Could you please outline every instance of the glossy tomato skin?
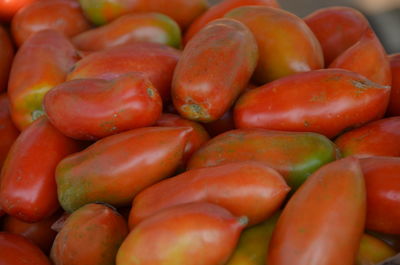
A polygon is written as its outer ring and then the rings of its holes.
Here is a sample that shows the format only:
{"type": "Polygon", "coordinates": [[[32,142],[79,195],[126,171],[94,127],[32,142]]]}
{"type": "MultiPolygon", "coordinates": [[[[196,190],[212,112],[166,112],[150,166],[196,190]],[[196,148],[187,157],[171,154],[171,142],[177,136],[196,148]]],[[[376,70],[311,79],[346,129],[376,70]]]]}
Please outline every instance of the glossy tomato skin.
{"type": "Polygon", "coordinates": [[[27,239],[22,236],[6,232],[0,232],[0,264],[5,265],[51,265],[50,261],[41,250],[27,239]]]}
{"type": "Polygon", "coordinates": [[[165,264],[184,265],[201,264],[206,265],[221,264],[225,264],[230,255],[233,251],[239,238],[240,233],[246,224],[246,219],[236,217],[224,208],[213,204],[201,202],[202,203],[191,203],[175,206],[164,210],[153,215],[137,225],[130,233],[121,246],[118,252],[116,262],[117,265],[132,265],[137,264],[148,265],[158,265],[165,264]]]}
{"type": "Polygon", "coordinates": [[[53,243],[53,241],[57,233],[56,231],[52,230],[51,226],[55,223],[60,216],[60,212],[53,215],[38,222],[32,223],[25,222],[11,216],[7,216],[4,218],[2,230],[8,232],[21,235],[30,240],[41,249],[44,253],[48,254],[53,243]]]}
{"type": "Polygon", "coordinates": [[[211,7],[204,13],[195,20],[190,26],[185,33],[184,40],[184,44],[187,44],[190,39],[209,23],[214,20],[221,18],[227,13],[231,10],[243,6],[263,6],[279,8],[279,5],[276,0],[225,0],[211,7]]]}
{"type": "Polygon", "coordinates": [[[205,122],[210,122],[219,119],[233,104],[235,100],[247,85],[256,66],[258,58],[258,50],[256,41],[250,31],[240,22],[226,18],[213,21],[200,31],[186,46],[183,52],[181,60],[178,63],[174,75],[172,86],[172,97],[174,105],[178,112],[184,117],[188,119],[205,122]]]}
{"type": "Polygon", "coordinates": [[[390,100],[389,105],[387,111],[387,115],[390,116],[400,116],[400,54],[394,54],[389,56],[390,63],[392,74],[392,86],[390,100]]]}
{"type": "Polygon", "coordinates": [[[90,28],[90,24],[85,18],[77,0],[41,0],[21,9],[13,18],[11,27],[13,36],[18,46],[22,45],[33,33],[46,29],[53,29],[63,33],[66,37],[71,37],[90,28]]]}
{"type": "Polygon", "coordinates": [[[54,176],[55,169],[60,160],[72,153],[77,152],[80,148],[78,143],[62,134],[52,126],[46,118],[42,117],[35,122],[21,133],[13,145],[7,157],[1,174],[0,191],[0,205],[3,210],[10,215],[27,222],[37,222],[55,213],[59,206],[57,198],[57,191],[54,176]]]}
{"type": "Polygon", "coordinates": [[[206,0],[171,0],[167,1],[163,0],[79,0],[82,7],[87,17],[96,25],[103,25],[126,13],[151,12],[157,12],[165,14],[175,20],[181,27],[183,29],[190,25],[193,20],[207,10],[208,5],[206,0]]]}
{"type": "Polygon", "coordinates": [[[188,164],[188,169],[192,169],[220,165],[233,162],[244,161],[258,161],[266,164],[278,171],[285,179],[290,187],[295,189],[301,185],[308,176],[320,167],[325,164],[335,160],[339,155],[336,146],[328,139],[321,135],[313,133],[304,133],[273,131],[261,129],[239,129],[226,132],[212,139],[208,142],[193,155],[188,164]]]}
{"type": "Polygon", "coordinates": [[[344,156],[351,156],[351,155],[360,157],[375,156],[400,156],[400,117],[392,117],[390,118],[383,119],[369,123],[359,128],[355,129],[343,134],[335,140],[335,142],[344,156]]]}
{"type": "Polygon", "coordinates": [[[370,121],[379,119],[383,116],[387,106],[390,94],[390,87],[377,84],[372,82],[360,75],[346,70],[336,69],[325,69],[292,75],[247,92],[240,97],[235,106],[234,113],[235,124],[239,128],[262,128],[274,130],[295,131],[308,131],[320,133],[330,138],[334,137],[346,129],[353,127],[358,127],[370,121]]]}
{"type": "Polygon", "coordinates": [[[342,265],[353,265],[354,263],[364,229],[366,210],[366,196],[365,185],[360,165],[356,158],[347,158],[327,164],[310,176],[307,180],[293,196],[285,207],[279,219],[271,240],[267,261],[269,265],[285,264],[308,265],[329,265],[338,264],[338,258],[342,265]]]}
{"type": "Polygon", "coordinates": [[[358,42],[364,32],[369,26],[368,20],[364,16],[362,13],[355,9],[348,7],[329,7],[318,10],[304,18],[304,20],[316,36],[320,43],[323,51],[326,65],[330,65],[333,60],[357,42],[358,42]]]}
{"type": "Polygon", "coordinates": [[[174,20],[167,16],[159,13],[134,13],[122,16],[106,25],[81,33],[73,38],[73,42],[78,49],[88,51],[93,51],[100,50],[132,42],[152,42],[164,44],[179,49],[181,45],[181,32],[179,26],[174,20]]]}
{"type": "Polygon", "coordinates": [[[344,69],[358,73],[364,76],[373,82],[387,86],[391,86],[392,80],[389,60],[383,47],[378,38],[371,28],[367,28],[361,36],[360,40],[341,54],[330,64],[329,68],[337,68],[344,69]]]}
{"type": "Polygon", "coordinates": [[[87,140],[94,140],[125,131],[136,128],[144,127],[153,125],[161,114],[162,108],[162,102],[158,92],[149,80],[139,73],[130,73],[109,81],[100,79],[79,79],[65,82],[49,91],[44,98],[43,105],[45,111],[51,123],[64,134],[74,139],[87,140]]]}
{"type": "Polygon", "coordinates": [[[0,94],[0,169],[2,167],[10,148],[19,135],[19,131],[18,130],[13,123],[9,111],[9,102],[7,94],[0,94]]]}
{"type": "Polygon", "coordinates": [[[395,255],[396,255],[396,251],[383,241],[379,239],[368,234],[364,234],[361,240],[360,246],[355,265],[367,265],[376,264],[385,260],[395,255]]]}
{"type": "Polygon", "coordinates": [[[367,214],[366,227],[368,229],[388,234],[395,234],[400,235],[400,158],[396,157],[369,157],[360,160],[366,184],[367,194],[367,214]]]}
{"type": "Polygon", "coordinates": [[[72,72],[69,73],[67,80],[71,80],[85,78],[97,78],[109,80],[114,79],[119,76],[131,72],[139,72],[149,79],[158,91],[164,101],[168,101],[170,97],[170,88],[174,70],[180,57],[180,51],[164,45],[156,43],[132,43],[106,49],[107,50],[92,53],[86,56],[76,64],[72,72]]]}
{"type": "Polygon", "coordinates": [[[0,21],[2,21],[9,22],[18,10],[39,0],[0,0],[0,21]]]}
{"type": "Polygon", "coordinates": [[[100,204],[87,204],[76,211],[69,216],[61,230],[57,235],[51,251],[51,258],[55,265],[60,265],[64,264],[73,265],[78,265],[83,264],[87,265],[110,264],[115,264],[115,256],[120,245],[128,233],[128,228],[125,220],[118,212],[106,205],[100,204]]]}
{"type": "Polygon", "coordinates": [[[14,49],[13,44],[10,37],[8,33],[3,26],[0,25],[0,48],[1,46],[0,53],[0,92],[5,91],[7,87],[8,79],[11,66],[14,55],[14,49]]]}
{"type": "Polygon", "coordinates": [[[59,201],[64,210],[71,212],[87,203],[99,201],[106,202],[118,207],[129,205],[136,194],[145,188],[173,174],[176,169],[181,162],[188,135],[190,128],[168,127],[148,127],[131,130],[126,132],[101,139],[83,151],[68,157],[61,161],[57,167],[56,174],[59,201]]]}
{"type": "Polygon", "coordinates": [[[301,72],[306,72],[311,70],[320,69],[324,66],[322,50],[318,41],[312,32],[302,19],[289,12],[279,9],[270,7],[252,6],[238,7],[226,14],[225,17],[236,19],[246,25],[252,32],[257,42],[259,49],[259,61],[253,77],[254,81],[259,84],[263,84],[286,76],[301,72]]]}
{"type": "Polygon", "coordinates": [[[16,55],[11,70],[8,90],[11,106],[11,115],[16,126],[21,130],[25,129],[29,125],[39,116],[43,114],[42,105],[42,100],[45,94],[53,87],[65,81],[67,74],[79,58],[73,45],[59,32],[50,29],[41,31],[33,35],[21,46],[16,55]]]}
{"type": "Polygon", "coordinates": [[[192,202],[203,201],[219,205],[229,211],[236,216],[246,216],[249,220],[249,225],[253,225],[261,222],[272,215],[281,205],[290,189],[281,175],[271,168],[260,162],[247,161],[247,162],[232,163],[219,166],[196,169],[187,171],[179,175],[160,182],[146,189],[137,195],[133,202],[129,222],[131,228],[143,220],[161,210],[176,205],[192,202]]]}

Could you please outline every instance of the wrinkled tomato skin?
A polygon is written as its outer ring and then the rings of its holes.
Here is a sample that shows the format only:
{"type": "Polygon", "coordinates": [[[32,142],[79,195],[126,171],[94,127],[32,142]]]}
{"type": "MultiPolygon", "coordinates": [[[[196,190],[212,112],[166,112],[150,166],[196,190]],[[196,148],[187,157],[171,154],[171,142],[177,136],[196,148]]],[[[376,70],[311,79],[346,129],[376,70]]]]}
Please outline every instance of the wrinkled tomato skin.
{"type": "Polygon", "coordinates": [[[13,18],[11,27],[13,36],[18,46],[22,45],[33,33],[46,29],[53,29],[63,33],[66,37],[71,37],[90,28],[90,25],[84,16],[78,2],[75,0],[41,0],[20,10],[13,18]]]}
{"type": "Polygon", "coordinates": [[[38,247],[22,236],[6,232],[0,232],[0,264],[5,265],[51,265],[50,261],[42,251],[38,247]]]}
{"type": "Polygon", "coordinates": [[[351,156],[351,155],[360,157],[377,156],[400,156],[400,117],[393,117],[379,120],[367,124],[359,128],[355,129],[343,134],[336,139],[335,142],[344,156],[351,156]]]}
{"type": "Polygon", "coordinates": [[[206,265],[225,264],[236,245],[241,232],[246,224],[246,218],[242,218],[236,217],[224,208],[213,204],[202,202],[191,203],[175,206],[165,209],[153,215],[137,225],[130,233],[121,246],[117,254],[116,265],[133,265],[137,264],[146,265],[156,265],[171,264],[178,265],[201,264],[206,265]]]}
{"type": "Polygon", "coordinates": [[[53,87],[65,81],[67,74],[78,59],[76,50],[66,37],[54,30],[49,29],[38,32],[33,35],[21,46],[16,55],[12,65],[9,82],[8,91],[11,107],[11,115],[14,122],[18,129],[23,130],[39,116],[43,114],[42,104],[42,100],[45,94],[53,87]]]}
{"type": "Polygon", "coordinates": [[[173,174],[181,162],[188,136],[191,131],[189,127],[147,127],[132,130],[101,139],[81,152],[72,155],[62,160],[57,167],[56,176],[58,195],[61,206],[68,212],[72,212],[87,203],[99,201],[105,202],[117,207],[128,206],[136,194],[145,188],[173,174]]]}
{"type": "Polygon", "coordinates": [[[379,119],[384,115],[390,97],[390,87],[377,84],[356,73],[339,69],[324,69],[302,73],[283,78],[247,92],[240,97],[234,108],[234,119],[237,128],[259,128],[288,131],[308,131],[323,134],[329,138],[333,138],[346,129],[354,127],[359,127],[367,122],[379,119]]]}
{"type": "Polygon", "coordinates": [[[324,64],[322,50],[318,41],[312,32],[302,19],[293,14],[278,8],[254,6],[238,7],[226,14],[225,17],[235,19],[241,22],[251,30],[257,42],[259,50],[259,59],[257,67],[253,76],[253,80],[259,85],[293,74],[323,68],[324,64]]]}
{"type": "Polygon", "coordinates": [[[204,13],[193,22],[190,26],[185,33],[184,40],[184,44],[188,43],[188,41],[210,22],[217,19],[222,18],[225,14],[234,9],[243,6],[263,6],[279,8],[279,4],[274,0],[225,0],[211,7],[204,13]]]}
{"type": "Polygon", "coordinates": [[[226,132],[214,138],[209,141],[193,155],[188,163],[188,169],[192,169],[220,165],[233,162],[244,161],[256,161],[264,163],[278,171],[285,179],[291,188],[296,189],[304,182],[307,177],[320,167],[325,164],[335,160],[339,155],[336,146],[328,139],[321,135],[313,133],[304,133],[273,131],[261,129],[239,129],[226,132]]]}
{"type": "Polygon", "coordinates": [[[181,27],[183,29],[187,28],[191,23],[191,22],[207,10],[208,4],[206,0],[171,0],[167,1],[163,0],[80,0],[80,3],[86,15],[90,20],[90,21],[96,25],[103,25],[126,13],[153,12],[157,12],[165,14],[175,20],[181,27]]]}
{"type": "Polygon", "coordinates": [[[51,251],[51,258],[55,265],[60,265],[64,264],[73,265],[81,265],[115,264],[115,256],[120,245],[128,233],[128,228],[125,220],[118,212],[106,205],[100,204],[87,204],[76,211],[69,216],[61,230],[57,235],[51,251]]]}
{"type": "Polygon", "coordinates": [[[72,138],[82,140],[94,140],[98,139],[132,129],[149,126],[153,125],[161,114],[162,108],[162,102],[158,92],[148,79],[137,73],[130,73],[109,81],[100,79],[79,79],[66,82],[54,88],[47,93],[44,99],[43,104],[44,109],[51,123],[64,134],[72,138]]]}
{"type": "Polygon", "coordinates": [[[1,175],[0,190],[0,206],[6,213],[27,222],[37,222],[55,213],[59,207],[56,185],[54,177],[54,172],[57,165],[61,159],[70,154],[76,152],[80,149],[80,144],[65,136],[53,127],[45,117],[42,117],[21,133],[13,145],[4,164],[1,175]]]}
{"type": "Polygon", "coordinates": [[[247,162],[232,163],[219,166],[191,170],[169,179],[160,182],[146,189],[137,195],[133,201],[130,215],[129,224],[131,228],[137,224],[160,210],[168,208],[172,206],[191,202],[202,201],[217,204],[226,209],[236,216],[247,216],[249,219],[249,225],[257,224],[270,217],[282,204],[290,189],[281,175],[271,168],[262,163],[258,162],[247,161],[247,162]]]}
{"type": "Polygon", "coordinates": [[[46,254],[48,254],[52,245],[57,232],[51,229],[51,227],[58,219],[61,214],[57,213],[47,218],[46,218],[38,222],[32,223],[25,222],[11,216],[5,216],[3,223],[3,231],[21,235],[30,240],[38,246],[46,254]]]}
{"type": "Polygon", "coordinates": [[[364,16],[362,13],[355,9],[348,7],[329,7],[318,10],[304,18],[304,20],[313,32],[319,41],[323,50],[326,66],[330,65],[334,59],[335,59],[353,45],[358,42],[364,32],[369,26],[368,20],[364,16]]]}
{"type": "Polygon", "coordinates": [[[0,0],[0,21],[10,22],[12,18],[15,14],[19,10],[25,6],[29,5],[39,0],[0,0]]]}
{"type": "Polygon", "coordinates": [[[0,92],[5,91],[7,87],[8,79],[11,66],[14,55],[14,49],[13,44],[10,37],[8,33],[2,25],[0,25],[0,48],[1,46],[0,53],[0,92]]]}
{"type": "Polygon", "coordinates": [[[369,157],[360,160],[366,184],[367,194],[367,211],[366,228],[383,233],[400,235],[400,158],[396,157],[369,157]]]}
{"type": "Polygon", "coordinates": [[[13,123],[9,111],[9,101],[6,94],[0,94],[0,169],[2,167],[10,148],[19,135],[19,131],[18,130],[13,123]]]}
{"type": "Polygon", "coordinates": [[[101,51],[91,53],[78,62],[68,76],[66,80],[97,78],[109,80],[114,79],[123,74],[131,72],[139,72],[149,79],[160,94],[164,102],[170,100],[170,90],[173,73],[180,56],[180,51],[168,46],[156,43],[133,43],[111,48],[101,51]]]}
{"type": "Polygon", "coordinates": [[[345,51],[330,64],[329,68],[337,68],[344,69],[361,74],[362,75],[373,82],[386,86],[391,86],[392,81],[390,63],[386,53],[378,38],[371,28],[367,28],[358,42],[345,51]]]}
{"type": "Polygon", "coordinates": [[[364,228],[366,209],[366,196],[365,185],[359,161],[355,158],[346,158],[325,165],[313,174],[307,180],[291,198],[283,210],[272,236],[267,261],[269,265],[293,264],[300,265],[331,265],[338,264],[338,257],[341,265],[354,265],[355,260],[364,228]]]}
{"type": "Polygon", "coordinates": [[[400,116],[400,54],[394,54],[389,56],[390,63],[392,75],[392,86],[390,100],[389,105],[387,111],[387,115],[390,116],[400,116]]]}
{"type": "Polygon", "coordinates": [[[377,264],[395,255],[396,255],[396,251],[383,241],[379,239],[368,234],[364,234],[361,240],[360,246],[357,257],[355,265],[366,265],[377,264]]]}

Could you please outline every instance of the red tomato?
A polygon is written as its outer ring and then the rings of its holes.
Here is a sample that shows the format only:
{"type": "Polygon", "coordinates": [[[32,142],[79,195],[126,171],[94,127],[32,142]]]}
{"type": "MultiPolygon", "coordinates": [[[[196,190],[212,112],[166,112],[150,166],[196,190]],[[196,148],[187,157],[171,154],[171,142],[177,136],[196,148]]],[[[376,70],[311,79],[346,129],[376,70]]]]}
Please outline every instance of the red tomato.
{"type": "Polygon", "coordinates": [[[34,2],[39,0],[0,0],[0,20],[7,21],[5,22],[11,21],[12,18],[17,11],[23,7],[29,5],[34,2]]]}
{"type": "Polygon", "coordinates": [[[0,94],[0,169],[2,167],[10,148],[19,135],[19,132],[13,123],[9,111],[9,101],[6,94],[0,94]]]}
{"type": "MultiPolygon", "coordinates": [[[[5,29],[0,24],[0,92],[4,91],[7,87],[9,74],[14,54],[14,50],[12,42],[9,35],[5,29]]],[[[0,9],[1,11],[1,6],[0,9]]]]}
{"type": "Polygon", "coordinates": [[[390,56],[389,57],[391,67],[392,75],[392,86],[390,100],[388,108],[387,113],[390,116],[400,116],[400,53],[398,54],[394,54],[390,56]]]}

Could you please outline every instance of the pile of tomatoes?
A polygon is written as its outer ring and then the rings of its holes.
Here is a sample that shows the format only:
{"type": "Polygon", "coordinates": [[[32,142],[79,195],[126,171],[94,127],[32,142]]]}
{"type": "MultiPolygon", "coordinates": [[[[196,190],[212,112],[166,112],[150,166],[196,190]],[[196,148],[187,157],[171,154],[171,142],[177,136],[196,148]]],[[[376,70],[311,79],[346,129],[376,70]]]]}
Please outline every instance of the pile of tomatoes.
{"type": "Polygon", "coordinates": [[[225,0],[210,8],[205,0],[0,0],[0,92],[0,209],[0,264],[5,265],[104,265],[372,265],[395,256],[400,250],[400,54],[388,55],[363,14],[349,7],[332,7],[318,10],[303,19],[283,10],[275,0],[225,0]]]}

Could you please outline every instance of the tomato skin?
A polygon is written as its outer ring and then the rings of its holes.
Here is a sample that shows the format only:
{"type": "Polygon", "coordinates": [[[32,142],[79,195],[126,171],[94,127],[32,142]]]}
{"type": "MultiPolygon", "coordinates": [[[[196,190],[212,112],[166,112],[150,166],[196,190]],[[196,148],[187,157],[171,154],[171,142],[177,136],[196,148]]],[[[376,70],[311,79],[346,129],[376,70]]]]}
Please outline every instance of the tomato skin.
{"type": "Polygon", "coordinates": [[[16,55],[11,70],[8,91],[11,107],[11,112],[12,118],[15,124],[20,130],[24,129],[43,113],[42,106],[42,100],[45,94],[53,87],[65,81],[67,73],[73,66],[78,59],[76,51],[72,44],[60,33],[54,30],[49,29],[38,32],[33,35],[21,46],[16,55]]]}
{"type": "Polygon", "coordinates": [[[50,261],[41,250],[27,239],[19,235],[6,232],[0,232],[0,264],[5,265],[51,265],[50,261]]]}
{"type": "Polygon", "coordinates": [[[19,135],[19,131],[18,130],[13,123],[9,111],[9,102],[7,94],[0,94],[0,169],[2,167],[10,148],[19,135]]]}
{"type": "Polygon", "coordinates": [[[360,160],[366,184],[367,194],[367,213],[366,228],[383,233],[400,235],[400,158],[396,157],[369,157],[360,160]]]}
{"type": "Polygon", "coordinates": [[[360,40],[340,55],[330,64],[329,68],[337,68],[349,70],[361,74],[373,82],[386,86],[390,86],[392,82],[391,72],[389,60],[383,47],[378,38],[371,28],[367,28],[361,37],[360,40]]]}
{"type": "Polygon", "coordinates": [[[184,49],[181,60],[177,64],[172,84],[172,97],[174,105],[178,112],[184,117],[188,119],[205,122],[210,122],[219,119],[233,104],[235,100],[247,85],[256,66],[258,57],[258,50],[256,42],[252,34],[244,25],[237,21],[225,18],[216,20],[210,23],[197,34],[184,49]]]}
{"type": "Polygon", "coordinates": [[[389,56],[389,57],[392,74],[392,86],[390,100],[389,105],[387,111],[387,115],[390,116],[400,116],[400,54],[393,54],[389,56]]]}
{"type": "Polygon", "coordinates": [[[162,102],[158,92],[148,79],[137,73],[130,73],[119,77],[110,81],[99,79],[79,79],[65,82],[49,91],[46,95],[43,102],[44,109],[51,123],[64,134],[74,139],[87,140],[93,140],[98,139],[132,129],[153,125],[161,114],[162,108],[162,102]]]}
{"type": "Polygon", "coordinates": [[[184,44],[187,44],[190,39],[209,23],[214,20],[221,18],[227,13],[232,10],[239,7],[244,6],[263,6],[279,8],[279,4],[274,0],[225,0],[211,7],[204,13],[195,20],[190,26],[185,33],[184,40],[184,44]]]}
{"type": "Polygon", "coordinates": [[[188,164],[188,169],[192,169],[220,165],[233,162],[246,161],[256,161],[264,163],[278,171],[285,179],[290,187],[295,189],[301,185],[308,176],[320,167],[325,164],[335,160],[339,155],[336,146],[328,139],[321,135],[313,133],[304,133],[273,131],[261,129],[239,129],[226,132],[210,140],[192,156],[188,164]]]}
{"type": "Polygon", "coordinates": [[[184,29],[190,25],[193,20],[207,10],[208,5],[206,0],[167,0],[169,1],[163,0],[80,0],[80,3],[86,15],[90,21],[96,25],[101,25],[105,24],[124,14],[130,13],[153,12],[157,12],[165,14],[173,19],[184,29]]]}
{"type": "Polygon", "coordinates": [[[202,203],[190,203],[171,207],[155,214],[139,223],[130,233],[121,246],[117,254],[116,265],[129,265],[138,264],[145,265],[150,264],[154,265],[165,264],[184,265],[201,264],[205,265],[224,264],[232,253],[239,238],[241,231],[246,224],[244,219],[233,216],[230,212],[223,208],[213,204],[201,202],[202,203]]]}
{"type": "Polygon", "coordinates": [[[365,185],[360,165],[356,158],[347,158],[325,165],[313,174],[307,180],[293,196],[285,207],[279,219],[271,240],[267,261],[269,265],[285,264],[308,265],[329,265],[337,264],[340,257],[340,264],[353,265],[357,254],[364,228],[366,209],[366,196],[365,185]]]}
{"type": "Polygon", "coordinates": [[[79,150],[80,146],[78,143],[62,134],[51,125],[44,116],[36,121],[19,135],[12,147],[7,157],[1,174],[0,189],[0,207],[8,214],[26,222],[37,222],[55,213],[59,206],[57,195],[56,185],[54,177],[54,172],[58,162],[66,156],[79,150]]]}
{"type": "Polygon", "coordinates": [[[8,81],[9,75],[10,70],[14,55],[14,47],[9,35],[3,26],[0,25],[0,48],[1,46],[0,53],[0,92],[4,91],[6,90],[8,81]]]}
{"type": "Polygon", "coordinates": [[[396,255],[396,251],[384,242],[377,238],[367,234],[364,234],[361,240],[360,248],[358,252],[357,259],[355,265],[367,265],[376,264],[385,260],[395,255],[396,255]]]}
{"type": "Polygon", "coordinates": [[[234,9],[225,15],[225,17],[235,19],[241,22],[251,30],[257,42],[259,50],[259,59],[257,67],[253,76],[254,81],[259,84],[264,84],[277,79],[300,72],[306,72],[311,70],[320,69],[324,66],[322,50],[318,41],[312,32],[301,18],[281,9],[259,6],[247,6],[234,9]]]}
{"type": "Polygon", "coordinates": [[[355,9],[348,7],[328,7],[316,11],[304,18],[304,20],[313,32],[319,41],[323,50],[325,61],[325,65],[330,65],[334,59],[358,42],[364,32],[369,26],[368,20],[364,16],[362,13],[355,9]]]}
{"type": "Polygon", "coordinates": [[[343,134],[336,139],[335,142],[344,156],[355,156],[359,157],[378,156],[400,156],[400,117],[393,117],[379,120],[372,122],[343,134]]]}
{"type": "Polygon", "coordinates": [[[18,10],[39,0],[0,0],[0,21],[2,21],[9,22],[18,10]]]}
{"type": "Polygon", "coordinates": [[[390,94],[390,87],[380,85],[372,82],[360,75],[346,70],[336,69],[325,69],[293,75],[273,82],[247,92],[240,97],[235,106],[234,111],[235,124],[239,128],[262,128],[274,130],[295,131],[307,131],[320,133],[330,138],[337,136],[342,131],[351,127],[358,127],[370,121],[379,119],[383,116],[387,106],[390,94]]]}
{"type": "Polygon", "coordinates": [[[119,76],[131,72],[140,72],[151,81],[160,94],[164,102],[170,100],[170,90],[173,73],[180,56],[180,51],[164,45],[156,43],[132,43],[107,49],[103,51],[95,52],[85,57],[76,64],[73,71],[69,73],[67,80],[87,78],[97,78],[109,80],[114,79],[119,76]]]}
{"type": "Polygon", "coordinates": [[[75,0],[41,0],[23,8],[16,13],[12,20],[12,34],[18,46],[22,45],[33,33],[46,29],[53,29],[62,33],[67,37],[71,37],[90,28],[90,25],[84,16],[78,2],[75,0]]]}
{"type": "Polygon", "coordinates": [[[173,174],[176,169],[181,162],[188,135],[191,129],[186,127],[146,127],[132,130],[101,139],[83,151],[68,157],[61,161],[57,167],[56,176],[58,195],[61,206],[68,212],[73,211],[87,203],[99,201],[105,202],[118,207],[129,205],[136,194],[145,188],[173,174]]]}
{"type": "Polygon", "coordinates": [[[229,211],[236,216],[248,216],[250,226],[261,222],[272,215],[280,207],[284,200],[290,189],[281,175],[273,169],[260,162],[247,161],[247,162],[232,163],[219,166],[190,170],[172,178],[157,183],[138,194],[133,201],[129,220],[129,224],[131,228],[143,220],[161,210],[176,205],[192,202],[203,201],[219,205],[229,211]]]}

